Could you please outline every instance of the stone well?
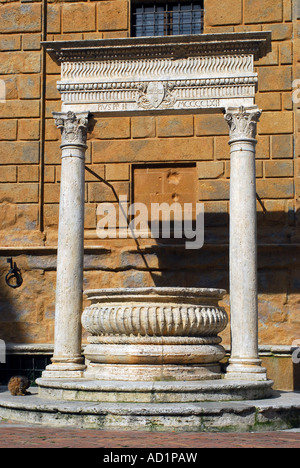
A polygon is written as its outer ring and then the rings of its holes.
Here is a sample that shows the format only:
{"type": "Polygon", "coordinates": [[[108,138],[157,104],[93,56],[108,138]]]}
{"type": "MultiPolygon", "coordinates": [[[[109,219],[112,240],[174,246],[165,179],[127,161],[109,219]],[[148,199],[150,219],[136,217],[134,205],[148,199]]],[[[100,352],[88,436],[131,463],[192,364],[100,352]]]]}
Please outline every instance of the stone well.
{"type": "MultiPolygon", "coordinates": [[[[225,350],[220,344],[222,340],[218,335],[226,328],[228,321],[226,310],[219,304],[227,291],[215,289],[171,287],[167,288],[154,287],[93,290],[84,291],[91,304],[82,313],[82,325],[90,334],[84,350],[85,368],[80,378],[56,378],[54,372],[45,371],[42,378],[36,380],[39,387],[39,397],[44,401],[68,402],[75,401],[100,405],[102,411],[106,404],[134,405],[126,409],[130,412],[140,411],[134,404],[158,405],[205,402],[255,399],[266,398],[272,393],[272,381],[248,381],[226,380],[221,372],[221,361],[225,355],[225,350]]],[[[159,414],[170,411],[162,406],[155,407],[159,414]]],[[[175,407],[171,411],[182,411],[175,407]]],[[[92,412],[98,410],[93,405],[92,412]]],[[[140,428],[144,427],[144,422],[140,423],[140,428]]]]}
{"type": "Polygon", "coordinates": [[[62,97],[62,110],[53,114],[56,125],[61,130],[61,186],[58,243],[54,354],[43,375],[43,379],[70,379],[79,378],[133,380],[217,380],[220,376],[220,361],[224,355],[218,335],[227,325],[227,317],[218,304],[223,292],[214,290],[172,289],[152,289],[87,292],[92,304],[83,314],[83,325],[92,335],[85,354],[88,363],[84,362],[81,352],[81,330],[84,241],[85,155],[87,148],[87,135],[96,119],[107,116],[144,115],[204,112],[223,113],[229,128],[230,162],[230,287],[231,355],[225,378],[230,380],[267,381],[266,369],[262,368],[258,353],[257,250],[255,150],[257,127],[262,111],[254,104],[258,78],[254,63],[271,51],[271,33],[266,31],[243,33],[206,34],[185,36],[127,38],[75,41],[52,41],[43,43],[51,57],[61,66],[61,78],[57,85],[62,97]]]}
{"type": "Polygon", "coordinates": [[[286,427],[286,420],[293,419],[295,425],[300,418],[300,404],[298,400],[276,402],[272,389],[273,382],[268,379],[258,354],[256,191],[255,156],[257,126],[262,111],[254,104],[258,77],[254,67],[255,62],[271,51],[271,32],[260,31],[157,38],[122,38],[86,41],[58,41],[43,43],[51,57],[61,65],[61,79],[57,84],[62,96],[62,111],[52,114],[62,135],[61,193],[58,243],[54,354],[49,365],[37,381],[39,394],[15,399],[4,392],[0,399],[0,416],[37,422],[112,429],[162,430],[257,430],[257,423],[262,422],[270,427],[286,427]],[[84,243],[85,155],[92,117],[186,113],[186,111],[223,113],[229,127],[230,161],[230,290],[231,356],[226,373],[222,375],[220,362],[225,355],[219,335],[227,325],[227,316],[220,304],[226,291],[216,289],[170,288],[113,289],[86,291],[90,304],[82,313],[82,298],[84,243]],[[82,324],[90,336],[82,358],[82,324]],[[297,406],[297,414],[290,411],[297,406]]]}
{"type": "Polygon", "coordinates": [[[218,334],[224,330],[228,322],[227,314],[219,304],[226,292],[218,289],[177,288],[154,288],[90,290],[85,293],[92,304],[84,310],[82,317],[82,325],[91,335],[84,353],[88,363],[85,377],[91,379],[137,381],[178,380],[212,380],[221,378],[219,361],[225,357],[225,349],[220,345],[221,339],[218,334]]]}

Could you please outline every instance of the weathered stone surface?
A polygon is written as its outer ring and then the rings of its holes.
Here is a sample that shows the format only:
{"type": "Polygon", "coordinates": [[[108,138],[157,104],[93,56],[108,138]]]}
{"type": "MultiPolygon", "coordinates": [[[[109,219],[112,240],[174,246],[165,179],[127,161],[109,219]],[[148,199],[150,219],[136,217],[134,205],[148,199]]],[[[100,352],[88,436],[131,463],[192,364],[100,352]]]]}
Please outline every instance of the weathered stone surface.
{"type": "Polygon", "coordinates": [[[5,103],[5,105],[0,105],[0,118],[17,118],[15,117],[22,118],[32,118],[40,116],[40,100],[30,100],[22,101],[16,100],[16,98],[14,95],[14,100],[10,100],[5,103]]]}
{"type": "Polygon", "coordinates": [[[18,181],[21,182],[38,182],[39,180],[39,168],[38,166],[34,166],[30,165],[32,166],[22,166],[18,167],[18,181]]]}
{"type": "Polygon", "coordinates": [[[221,8],[217,0],[213,0],[211,1],[204,17],[206,26],[227,25],[240,24],[242,20],[242,0],[229,0],[226,4],[226,8],[221,8]]]}
{"type": "Polygon", "coordinates": [[[293,184],[293,179],[282,179],[278,185],[276,179],[272,180],[273,179],[265,180],[257,180],[257,192],[261,198],[269,198],[273,199],[280,198],[292,198],[294,193],[293,184]]]}
{"type": "Polygon", "coordinates": [[[0,159],[3,164],[29,164],[27,163],[37,164],[39,161],[39,146],[38,142],[0,142],[0,159]]]}
{"type": "Polygon", "coordinates": [[[178,117],[173,116],[169,117],[169,116],[163,117],[157,117],[157,136],[160,137],[189,136],[193,136],[194,132],[193,116],[176,116],[178,117]]]}
{"type": "Polygon", "coordinates": [[[213,159],[213,138],[197,138],[161,139],[148,139],[101,141],[97,141],[93,142],[93,157],[95,163],[102,162],[123,162],[121,163],[132,162],[169,161],[187,160],[188,161],[200,159],[201,160],[209,160],[213,159]]]}
{"type": "MultiPolygon", "coordinates": [[[[55,74],[47,76],[46,85],[46,96],[47,100],[59,100],[60,97],[58,92],[57,89],[57,81],[58,81],[60,77],[59,75],[53,75],[55,74]]],[[[55,126],[53,120],[52,122],[53,126],[55,126]]]]}
{"type": "MultiPolygon", "coordinates": [[[[36,389],[31,388],[32,395],[25,399],[11,396],[8,392],[1,393],[1,417],[21,422],[36,423],[58,427],[77,426],[85,428],[95,428],[109,430],[143,430],[178,431],[199,432],[199,429],[206,432],[235,431],[241,432],[254,431],[261,431],[267,423],[269,429],[276,430],[290,429],[299,425],[299,395],[295,393],[280,393],[275,399],[271,397],[266,399],[225,402],[179,403],[164,403],[157,405],[153,403],[103,403],[80,402],[76,401],[49,402],[49,397],[45,398],[39,397],[36,389]]],[[[246,382],[243,389],[247,388],[246,382]]]]}
{"type": "Polygon", "coordinates": [[[42,35],[39,33],[35,33],[37,34],[27,34],[22,36],[22,42],[23,50],[39,50],[41,49],[41,45],[42,35]]]}
{"type": "Polygon", "coordinates": [[[112,181],[129,180],[130,176],[130,168],[129,164],[108,164],[105,167],[106,180],[112,181]]]}
{"type": "Polygon", "coordinates": [[[266,177],[293,177],[294,173],[294,169],[292,161],[269,161],[265,162],[265,171],[266,177]]]}
{"type": "Polygon", "coordinates": [[[20,50],[21,48],[21,36],[19,35],[2,35],[0,38],[0,49],[1,51],[5,51],[20,50]]]}
{"type": "Polygon", "coordinates": [[[229,181],[221,179],[216,181],[213,180],[209,181],[199,181],[199,200],[229,200],[229,181]]]}
{"type": "Polygon", "coordinates": [[[21,201],[24,203],[38,203],[38,184],[14,184],[9,183],[5,184],[0,184],[0,202],[10,202],[17,203],[21,201]]]}
{"type": "Polygon", "coordinates": [[[18,123],[18,139],[21,140],[39,140],[40,136],[40,121],[37,119],[20,119],[18,123]]]}
{"type": "MultiPolygon", "coordinates": [[[[61,6],[62,5],[53,3],[51,4],[48,3],[47,8],[47,31],[49,34],[54,33],[60,33],[61,29],[61,6]]],[[[81,19],[81,14],[80,17],[81,19]]]]}
{"type": "Polygon", "coordinates": [[[108,186],[99,182],[89,183],[88,190],[88,198],[89,202],[95,203],[106,202],[117,202],[120,195],[129,196],[129,184],[125,182],[114,182],[112,186],[108,186]]]}
{"type": "Polygon", "coordinates": [[[291,90],[292,86],[292,68],[288,66],[282,67],[263,67],[259,68],[258,72],[259,82],[259,91],[282,91],[291,90]]]}
{"type": "Polygon", "coordinates": [[[156,121],[154,116],[141,116],[137,117],[132,117],[131,120],[131,125],[132,137],[135,138],[146,138],[155,137],[156,121]]]}
{"type": "Polygon", "coordinates": [[[98,4],[98,29],[101,31],[110,31],[118,30],[127,29],[128,25],[127,15],[128,7],[128,3],[123,0],[115,0],[113,1],[103,1],[98,4]]]}
{"type": "Polygon", "coordinates": [[[245,18],[245,23],[272,23],[281,22],[283,18],[283,5],[282,0],[261,0],[259,4],[254,0],[245,0],[245,13],[244,11],[245,18]]]}
{"type": "MultiPolygon", "coordinates": [[[[80,2],[68,4],[68,3],[63,5],[62,13],[63,31],[65,33],[76,32],[95,31],[96,14],[95,10],[96,6],[95,3],[85,3],[80,2]]],[[[57,23],[54,27],[58,29],[57,23]]]]}
{"type": "Polygon", "coordinates": [[[17,182],[17,175],[16,166],[6,166],[2,168],[0,174],[0,182],[17,182]]]}
{"type": "Polygon", "coordinates": [[[135,184],[134,189],[134,200],[145,204],[149,211],[149,221],[151,214],[151,203],[167,203],[171,205],[175,202],[180,203],[183,211],[184,209],[184,203],[193,203],[193,210],[195,210],[195,204],[197,201],[197,172],[196,167],[181,167],[180,164],[178,166],[159,168],[134,168],[134,175],[135,184]]]}
{"type": "Polygon", "coordinates": [[[271,112],[267,113],[263,113],[261,117],[260,122],[258,126],[258,130],[261,135],[266,134],[288,134],[293,133],[294,121],[293,117],[294,117],[292,112],[271,112]]]}
{"type": "Polygon", "coordinates": [[[259,93],[256,97],[256,103],[258,107],[264,111],[280,111],[281,109],[281,98],[280,93],[274,92],[269,92],[267,93],[259,93]]]}
{"type": "Polygon", "coordinates": [[[96,125],[94,127],[92,132],[91,137],[97,139],[104,139],[108,140],[113,139],[119,139],[130,138],[130,119],[125,117],[116,117],[114,118],[103,118],[97,119],[96,125]]]}
{"type": "Polygon", "coordinates": [[[293,136],[291,135],[275,135],[271,137],[272,147],[272,158],[275,159],[280,159],[293,158],[293,136]]]}
{"type": "Polygon", "coordinates": [[[3,120],[5,119],[1,120],[0,131],[0,140],[16,140],[17,134],[17,121],[15,120],[3,120]]]}
{"type": "Polygon", "coordinates": [[[41,22],[42,18],[41,11],[41,5],[37,3],[30,4],[18,3],[16,4],[12,4],[2,5],[0,11],[0,33],[28,32],[32,32],[41,31],[41,22]]]}
{"type": "Polygon", "coordinates": [[[72,400],[75,394],[80,401],[99,401],[115,402],[122,401],[127,403],[174,403],[182,401],[186,403],[212,401],[227,402],[234,399],[236,403],[250,397],[257,399],[271,394],[270,389],[270,381],[266,384],[245,382],[235,387],[236,382],[213,381],[199,382],[170,382],[164,381],[150,382],[118,382],[101,380],[97,382],[85,379],[76,383],[71,383],[64,380],[55,383],[51,380],[37,379],[40,384],[40,397],[44,398],[48,397],[51,402],[54,399],[66,399],[68,395],[72,400]]]}

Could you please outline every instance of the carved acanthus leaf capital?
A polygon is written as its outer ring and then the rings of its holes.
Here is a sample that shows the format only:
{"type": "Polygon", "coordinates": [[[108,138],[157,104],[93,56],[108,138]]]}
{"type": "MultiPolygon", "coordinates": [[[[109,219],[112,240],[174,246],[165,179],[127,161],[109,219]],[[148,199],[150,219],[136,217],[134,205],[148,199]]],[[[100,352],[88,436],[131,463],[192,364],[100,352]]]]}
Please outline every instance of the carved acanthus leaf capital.
{"type": "Polygon", "coordinates": [[[62,137],[62,146],[67,145],[71,145],[86,146],[87,135],[89,119],[89,112],[75,113],[70,111],[66,113],[53,113],[53,118],[54,116],[56,126],[60,129],[62,137]]]}
{"type": "Polygon", "coordinates": [[[230,140],[251,139],[256,139],[257,124],[261,115],[261,111],[256,106],[247,108],[243,107],[235,108],[228,108],[225,117],[230,129],[230,140]]]}

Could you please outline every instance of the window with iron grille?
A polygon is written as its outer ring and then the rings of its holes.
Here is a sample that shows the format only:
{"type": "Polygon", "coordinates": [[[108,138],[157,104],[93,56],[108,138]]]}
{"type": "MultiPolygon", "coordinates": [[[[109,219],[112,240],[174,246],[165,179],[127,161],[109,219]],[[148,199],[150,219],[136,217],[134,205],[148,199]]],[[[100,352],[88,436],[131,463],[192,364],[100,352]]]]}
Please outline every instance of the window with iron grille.
{"type": "Polygon", "coordinates": [[[201,34],[203,31],[203,0],[198,2],[168,2],[142,3],[132,4],[132,37],[151,36],[185,35],[196,34],[201,34]]]}

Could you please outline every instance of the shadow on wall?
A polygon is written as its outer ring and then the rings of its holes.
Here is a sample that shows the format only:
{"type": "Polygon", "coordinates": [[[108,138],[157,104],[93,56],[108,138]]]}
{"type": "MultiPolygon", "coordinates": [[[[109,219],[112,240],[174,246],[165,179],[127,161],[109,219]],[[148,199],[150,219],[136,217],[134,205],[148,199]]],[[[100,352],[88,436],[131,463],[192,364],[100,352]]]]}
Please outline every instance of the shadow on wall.
{"type": "MultiPolygon", "coordinates": [[[[84,289],[144,287],[148,286],[165,287],[192,287],[225,289],[228,293],[222,304],[230,313],[229,300],[229,216],[227,212],[212,212],[215,206],[228,207],[228,203],[204,204],[204,244],[202,248],[193,250],[186,249],[186,239],[162,238],[158,236],[154,239],[135,239],[135,243],[123,241],[118,245],[123,247],[115,248],[117,244],[111,241],[112,248],[110,253],[100,254],[96,252],[85,257],[85,280],[84,289]]],[[[288,211],[288,201],[283,201],[261,200],[257,193],[258,249],[258,282],[260,342],[265,344],[284,345],[290,346],[300,333],[300,246],[299,219],[293,210],[288,211]]],[[[114,193],[115,205],[119,203],[118,195],[112,185],[101,179],[114,193]]],[[[224,333],[224,342],[230,343],[230,331],[229,327],[224,333]]],[[[295,371],[295,381],[299,372],[296,366],[295,371]]],[[[162,232],[164,226],[162,221],[160,227],[162,232]]],[[[127,224],[131,223],[129,218],[127,224]]]]}
{"type": "MultiPolygon", "coordinates": [[[[12,340],[14,335],[16,336],[22,331],[18,325],[18,302],[20,299],[20,292],[16,293],[17,289],[11,289],[6,283],[5,278],[10,269],[10,265],[7,262],[7,258],[1,258],[0,261],[0,341],[1,339],[0,348],[0,385],[6,383],[3,380],[2,373],[6,369],[8,357],[7,354],[7,345],[8,341],[12,340]]],[[[15,284],[13,280],[11,284],[15,284]]]]}
{"type": "MultiPolygon", "coordinates": [[[[214,287],[229,290],[229,217],[227,213],[204,213],[204,243],[202,249],[186,249],[187,239],[162,238],[150,239],[135,239],[135,247],[129,247],[129,242],[122,241],[123,247],[120,252],[120,257],[116,256],[108,268],[104,262],[102,269],[102,257],[97,258],[86,264],[87,269],[96,269],[113,272],[119,275],[124,272],[124,281],[118,285],[102,278],[101,287],[123,287],[166,286],[214,287]]],[[[297,231],[296,219],[294,212],[275,212],[261,211],[257,213],[258,225],[258,289],[260,294],[294,293],[300,293],[300,257],[299,253],[300,241],[300,235],[297,231]]]]}
{"type": "MultiPolygon", "coordinates": [[[[14,328],[19,317],[18,316],[17,308],[18,300],[20,297],[20,290],[22,287],[14,289],[8,286],[6,282],[6,276],[9,272],[10,268],[8,261],[8,257],[2,257],[0,260],[0,320],[1,324],[0,331],[0,339],[4,339],[4,336],[2,336],[3,328],[7,328],[7,324],[12,323],[14,328]]],[[[13,277],[10,281],[12,285],[16,284],[13,277]]]]}
{"type": "MultiPolygon", "coordinates": [[[[197,250],[186,250],[185,245],[186,239],[135,239],[135,245],[122,241],[123,248],[116,249],[112,240],[111,253],[91,253],[85,257],[85,280],[84,289],[144,287],[148,286],[165,287],[184,287],[217,288],[225,289],[229,294],[229,214],[220,212],[210,213],[205,212],[204,246],[197,250]]],[[[300,335],[300,254],[299,211],[271,211],[268,204],[258,199],[257,217],[258,223],[258,268],[259,334],[261,344],[291,346],[293,341],[300,335]]],[[[300,364],[293,365],[290,356],[282,360],[275,354],[270,353],[268,366],[278,370],[276,366],[282,366],[287,361],[286,368],[280,367],[279,374],[288,373],[289,389],[300,390],[300,364]]],[[[224,343],[230,343],[230,327],[227,327],[222,337],[224,343]]],[[[230,313],[228,294],[222,304],[230,313]]]]}
{"type": "Polygon", "coordinates": [[[24,253],[20,247],[20,253],[15,252],[14,262],[16,262],[22,274],[23,282],[19,288],[13,289],[8,286],[5,281],[5,277],[10,268],[7,262],[8,256],[0,256],[0,339],[4,339],[9,343],[16,343],[20,344],[31,343],[51,343],[53,338],[54,305],[56,276],[56,251],[51,249],[42,253],[33,250],[24,253]]]}
{"type": "MultiPolygon", "coordinates": [[[[20,303],[22,303],[22,290],[24,287],[23,283],[19,288],[11,288],[6,282],[6,277],[10,270],[11,266],[8,262],[8,257],[1,257],[0,260],[0,327],[0,339],[14,342],[13,337],[17,335],[19,331],[20,309],[20,303]]],[[[8,278],[10,284],[16,285],[16,282],[14,278],[8,278]]]]}
{"type": "Polygon", "coordinates": [[[50,308],[53,302],[53,286],[45,274],[41,267],[47,265],[45,258],[37,258],[24,255],[14,257],[14,259],[21,271],[23,279],[22,285],[15,289],[9,287],[6,283],[5,279],[10,267],[7,261],[7,257],[0,257],[0,340],[4,340],[6,351],[5,362],[0,361],[0,384],[6,385],[11,376],[20,374],[28,377],[32,383],[40,376],[42,371],[50,361],[49,353],[27,353],[18,348],[13,352],[9,344],[24,344],[49,343],[49,323],[54,321],[50,308]]]}
{"type": "MultiPolygon", "coordinates": [[[[123,249],[119,257],[114,258],[115,269],[110,264],[109,271],[119,273],[126,272],[122,279],[117,286],[108,279],[107,284],[113,287],[140,287],[152,285],[164,286],[214,287],[229,290],[229,254],[228,250],[229,240],[229,216],[227,212],[212,212],[212,207],[204,203],[204,244],[202,248],[186,250],[186,239],[162,238],[158,235],[155,239],[148,242],[143,239],[135,238],[136,248],[123,249]]],[[[300,215],[292,210],[288,210],[286,201],[262,200],[257,193],[258,249],[259,293],[288,293],[295,290],[300,290],[294,271],[300,268],[300,258],[294,244],[300,244],[300,215]]],[[[114,186],[86,166],[87,171],[99,180],[99,191],[104,183],[108,190],[112,192],[115,204],[120,210],[124,209],[114,186]]],[[[125,221],[128,227],[132,218],[125,216],[125,221]]],[[[102,277],[103,281],[101,287],[105,287],[106,280],[102,277]]],[[[92,266],[97,268],[96,258],[92,266]]],[[[101,270],[101,260],[98,269],[101,270]]],[[[194,227],[196,221],[192,219],[194,227]]],[[[223,203],[223,207],[229,204],[223,203]]]]}

